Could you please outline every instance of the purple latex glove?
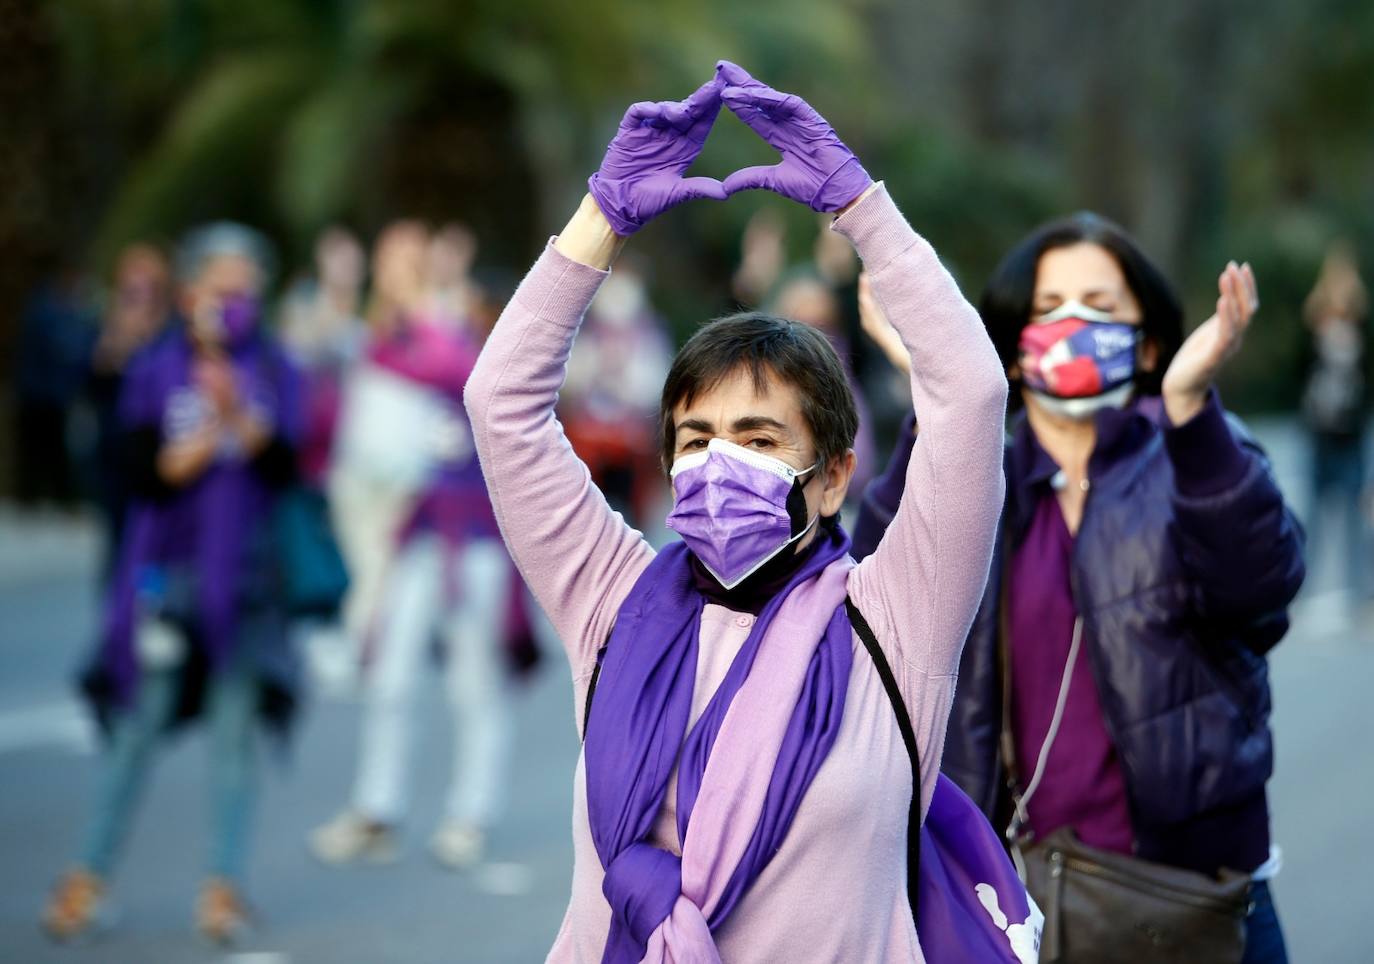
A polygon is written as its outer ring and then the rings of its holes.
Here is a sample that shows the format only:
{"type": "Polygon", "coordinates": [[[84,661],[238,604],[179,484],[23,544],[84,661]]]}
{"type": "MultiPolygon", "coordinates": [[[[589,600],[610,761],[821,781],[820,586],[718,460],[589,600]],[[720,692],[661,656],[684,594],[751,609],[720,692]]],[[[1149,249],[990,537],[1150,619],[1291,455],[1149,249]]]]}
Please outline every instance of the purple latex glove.
{"type": "Polygon", "coordinates": [[[838,211],[863,193],[873,181],[851,150],[838,138],[830,124],[800,97],[777,91],[751,77],[745,70],[725,60],[717,64],[717,75],[726,85],[720,96],[731,111],[783,156],[776,165],[745,168],[728,176],[723,183],[728,194],[756,188],[768,189],[824,213],[838,211]]]}
{"type": "Polygon", "coordinates": [[[623,237],[632,234],[654,217],[687,200],[702,198],[724,200],[728,195],[722,183],[711,177],[682,177],[698,156],[720,109],[723,83],[718,76],[681,102],[643,102],[632,105],[623,118],[618,133],[610,143],[600,168],[589,180],[589,190],[615,232],[623,237]]]}

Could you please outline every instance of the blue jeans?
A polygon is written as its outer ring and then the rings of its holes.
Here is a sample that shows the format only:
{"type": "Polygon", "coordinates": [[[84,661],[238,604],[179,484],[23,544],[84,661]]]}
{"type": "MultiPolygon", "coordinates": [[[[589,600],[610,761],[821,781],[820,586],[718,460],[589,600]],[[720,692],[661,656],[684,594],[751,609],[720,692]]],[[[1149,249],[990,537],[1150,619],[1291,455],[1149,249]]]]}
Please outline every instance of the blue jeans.
{"type": "Polygon", "coordinates": [[[1253,908],[1247,919],[1247,940],[1242,964],[1287,964],[1288,959],[1283,935],[1267,882],[1256,882],[1251,889],[1253,908]]]}
{"type": "MultiPolygon", "coordinates": [[[[206,711],[209,730],[211,837],[208,869],[210,874],[241,881],[256,787],[254,728],[258,689],[247,660],[240,660],[208,680],[206,711]]],[[[145,787],[155,750],[176,708],[182,676],[173,669],[145,673],[140,680],[136,704],[115,721],[98,788],[95,807],[82,852],[82,866],[99,876],[107,878],[125,841],[133,813],[145,787]]]]}

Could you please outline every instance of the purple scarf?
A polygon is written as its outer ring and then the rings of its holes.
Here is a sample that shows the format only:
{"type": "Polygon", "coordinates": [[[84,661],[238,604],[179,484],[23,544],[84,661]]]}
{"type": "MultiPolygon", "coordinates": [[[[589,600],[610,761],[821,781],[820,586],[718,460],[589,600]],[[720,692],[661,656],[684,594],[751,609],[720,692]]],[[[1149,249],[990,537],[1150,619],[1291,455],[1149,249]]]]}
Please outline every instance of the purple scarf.
{"type": "MultiPolygon", "coordinates": [[[[770,624],[791,592],[846,558],[850,542],[841,529],[820,529],[816,550],[808,553],[780,591],[765,604],[728,672],[695,726],[687,733],[695,680],[703,596],[695,586],[689,552],[681,542],[668,545],[645,570],[620,609],[608,646],[586,732],[585,761],[590,832],[606,872],[602,889],[613,911],[603,961],[612,964],[641,961],[652,933],[670,916],[682,893],[682,859],[647,842],[663,803],[672,769],[680,759],[676,804],[679,839],[685,840],[711,752],[733,698],[745,682],[770,624]]],[[[852,660],[852,630],[841,598],[817,642],[779,748],[760,815],[745,850],[706,922],[712,930],[720,926],[781,846],[802,799],[836,739],[842,719],[852,660]]]]}

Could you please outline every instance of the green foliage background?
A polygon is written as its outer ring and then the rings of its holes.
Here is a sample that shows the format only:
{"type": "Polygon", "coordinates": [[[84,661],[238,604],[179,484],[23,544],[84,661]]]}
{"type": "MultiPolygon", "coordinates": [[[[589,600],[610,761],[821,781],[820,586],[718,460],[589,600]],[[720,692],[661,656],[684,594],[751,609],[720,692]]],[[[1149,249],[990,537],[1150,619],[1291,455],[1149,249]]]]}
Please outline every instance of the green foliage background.
{"type": "MultiPolygon", "coordinates": [[[[894,192],[913,223],[935,243],[973,299],[1000,253],[1041,219],[1088,206],[1124,222],[1181,284],[1195,324],[1209,314],[1217,274],[1228,258],[1250,259],[1259,273],[1265,308],[1251,343],[1228,373],[1227,400],[1245,409],[1284,407],[1297,395],[1300,305],[1330,239],[1350,237],[1368,260],[1374,250],[1374,5],[1364,0],[1183,0],[1023,3],[1012,0],[755,0],[579,0],[12,0],[0,14],[0,117],[5,118],[0,244],[10,254],[0,274],[0,352],[14,335],[14,304],[38,274],[60,260],[103,271],[121,245],[134,239],[170,240],[198,220],[228,216],[258,224],[279,240],[289,265],[304,263],[312,237],[325,224],[344,221],[367,235],[398,214],[467,219],[482,234],[483,261],[517,275],[575,204],[623,109],[630,101],[684,97],[723,56],[814,103],[894,192]]],[[[811,214],[763,196],[675,210],[634,241],[653,267],[657,302],[682,329],[723,308],[744,222],[761,206],[776,205],[802,258],[815,228],[811,214]]],[[[768,159],[768,151],[728,115],[719,124],[697,170],[717,174],[768,159]]]]}

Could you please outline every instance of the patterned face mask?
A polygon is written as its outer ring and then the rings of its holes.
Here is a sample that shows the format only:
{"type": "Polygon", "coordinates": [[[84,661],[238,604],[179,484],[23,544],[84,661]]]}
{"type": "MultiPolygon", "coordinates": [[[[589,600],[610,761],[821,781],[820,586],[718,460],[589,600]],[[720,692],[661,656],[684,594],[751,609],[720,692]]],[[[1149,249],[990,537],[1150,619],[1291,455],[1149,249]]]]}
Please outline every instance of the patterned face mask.
{"type": "Polygon", "coordinates": [[[1019,346],[1022,380],[1045,407],[1058,414],[1077,419],[1088,418],[1103,408],[1123,406],[1130,397],[1136,373],[1136,347],[1140,338],[1139,326],[1113,320],[1109,314],[1071,300],[1022,330],[1019,346]]]}
{"type": "Polygon", "coordinates": [[[801,477],[814,470],[820,463],[799,471],[781,460],[717,438],[709,441],[707,450],[678,458],[671,471],[676,503],[665,524],[682,536],[684,542],[711,575],[727,590],[736,586],[812,528],[818,516],[808,520],[801,477]]]}

